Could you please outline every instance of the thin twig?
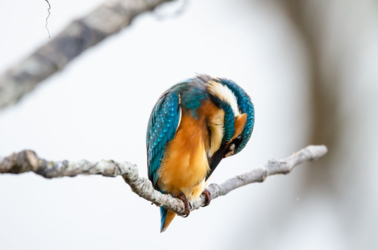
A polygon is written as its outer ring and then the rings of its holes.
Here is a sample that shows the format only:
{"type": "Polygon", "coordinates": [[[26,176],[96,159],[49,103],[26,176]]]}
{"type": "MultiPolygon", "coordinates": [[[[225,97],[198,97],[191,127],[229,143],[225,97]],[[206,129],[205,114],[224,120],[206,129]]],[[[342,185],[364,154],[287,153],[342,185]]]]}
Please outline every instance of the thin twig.
{"type": "MultiPolygon", "coordinates": [[[[164,195],[154,189],[151,182],[148,179],[139,177],[137,166],[128,162],[118,163],[111,160],[102,160],[98,162],[91,162],[83,160],[77,162],[61,161],[47,161],[37,156],[36,153],[30,150],[25,150],[3,158],[0,156],[0,173],[5,173],[18,174],[31,171],[46,178],[57,178],[67,176],[73,177],[79,175],[101,175],[109,177],[113,177],[121,175],[135,193],[141,197],[157,205],[173,211],[181,216],[185,210],[184,204],[181,200],[174,198],[170,195],[164,195]]],[[[223,196],[236,189],[245,185],[257,182],[262,182],[269,176],[279,174],[288,174],[296,166],[305,162],[316,160],[327,153],[327,146],[308,146],[287,158],[282,160],[272,160],[268,162],[261,167],[229,179],[221,184],[211,184],[208,188],[213,199],[223,196]]],[[[198,209],[204,205],[205,198],[202,194],[199,199],[191,202],[192,210],[198,209]]]]}
{"type": "Polygon", "coordinates": [[[48,0],[44,0],[47,2],[48,6],[48,14],[46,18],[46,20],[45,27],[48,33],[49,39],[50,37],[51,39],[50,34],[48,27],[48,19],[50,15],[51,6],[48,0]]]}

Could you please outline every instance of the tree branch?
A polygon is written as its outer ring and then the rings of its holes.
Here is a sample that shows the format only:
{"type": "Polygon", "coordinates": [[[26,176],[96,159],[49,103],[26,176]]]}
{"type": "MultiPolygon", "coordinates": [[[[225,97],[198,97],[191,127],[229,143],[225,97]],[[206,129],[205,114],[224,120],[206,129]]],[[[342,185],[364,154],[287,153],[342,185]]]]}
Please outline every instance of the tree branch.
{"type": "MultiPolygon", "coordinates": [[[[47,161],[38,157],[35,152],[27,149],[4,158],[0,157],[0,173],[7,173],[18,174],[31,171],[46,178],[55,178],[67,176],[73,177],[79,175],[95,175],[97,174],[109,177],[113,177],[121,175],[134,192],[141,197],[157,205],[173,211],[182,216],[185,209],[184,203],[181,200],[174,198],[170,195],[164,195],[154,189],[151,182],[148,179],[139,177],[137,166],[128,162],[118,163],[111,160],[102,160],[98,162],[91,162],[84,160],[75,162],[63,161],[47,161]]],[[[240,175],[234,177],[221,184],[211,184],[208,188],[213,199],[223,196],[236,189],[245,185],[257,182],[262,182],[269,176],[279,174],[288,174],[296,166],[305,162],[316,160],[327,153],[327,146],[307,146],[307,147],[282,160],[272,160],[268,162],[261,167],[240,175]]],[[[191,202],[192,207],[191,210],[195,210],[204,205],[205,198],[202,194],[199,199],[191,202]]]]}
{"type": "Polygon", "coordinates": [[[25,94],[31,91],[36,85],[56,72],[61,70],[73,59],[87,49],[97,44],[107,37],[118,32],[123,28],[129,26],[133,19],[138,15],[144,12],[152,10],[161,4],[171,0],[106,0],[103,4],[83,18],[71,22],[57,37],[50,41],[19,63],[0,76],[0,108],[7,106],[16,102],[25,94]]]}

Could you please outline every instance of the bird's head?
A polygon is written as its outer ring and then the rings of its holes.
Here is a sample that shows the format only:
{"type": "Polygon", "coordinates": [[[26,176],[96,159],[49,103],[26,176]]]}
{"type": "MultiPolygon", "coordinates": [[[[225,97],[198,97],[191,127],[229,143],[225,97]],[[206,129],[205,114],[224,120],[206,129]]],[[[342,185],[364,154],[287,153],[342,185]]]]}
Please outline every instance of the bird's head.
{"type": "Polygon", "coordinates": [[[251,136],[254,125],[254,119],[255,115],[254,111],[254,107],[248,94],[239,86],[234,82],[228,79],[222,78],[208,78],[206,85],[207,91],[211,99],[218,107],[222,108],[224,112],[223,131],[222,141],[218,150],[212,154],[209,160],[211,170],[215,168],[223,158],[231,156],[240,152],[245,147],[251,136]]]}

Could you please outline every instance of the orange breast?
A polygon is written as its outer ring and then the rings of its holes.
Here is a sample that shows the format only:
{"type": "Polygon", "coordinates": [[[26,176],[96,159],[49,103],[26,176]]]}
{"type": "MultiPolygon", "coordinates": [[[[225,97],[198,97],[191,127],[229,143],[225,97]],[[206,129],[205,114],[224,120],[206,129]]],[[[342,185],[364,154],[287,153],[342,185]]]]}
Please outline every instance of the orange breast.
{"type": "Polygon", "coordinates": [[[181,191],[189,200],[197,198],[202,192],[205,187],[203,182],[209,170],[207,155],[210,140],[206,122],[220,110],[211,101],[206,101],[201,107],[197,109],[198,118],[196,119],[188,112],[192,111],[183,108],[183,112],[180,125],[173,140],[166,146],[165,153],[159,174],[158,186],[164,191],[173,195],[178,195],[181,191]]]}

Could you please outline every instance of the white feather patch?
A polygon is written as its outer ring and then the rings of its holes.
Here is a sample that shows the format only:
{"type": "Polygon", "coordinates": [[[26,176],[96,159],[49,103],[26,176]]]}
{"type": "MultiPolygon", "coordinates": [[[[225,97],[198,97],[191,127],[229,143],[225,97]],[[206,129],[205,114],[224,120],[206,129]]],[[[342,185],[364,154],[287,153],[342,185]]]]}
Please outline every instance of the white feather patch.
{"type": "MultiPolygon", "coordinates": [[[[182,113],[182,108],[180,107],[179,121],[177,126],[176,131],[176,133],[181,123],[182,113]]],[[[179,95],[179,104],[181,107],[181,95],[179,95]]]]}
{"type": "Polygon", "coordinates": [[[240,111],[238,106],[236,97],[232,91],[226,86],[220,83],[210,80],[207,84],[207,89],[209,93],[215,96],[216,96],[223,101],[227,102],[231,107],[233,111],[235,117],[240,115],[240,111]]]}

